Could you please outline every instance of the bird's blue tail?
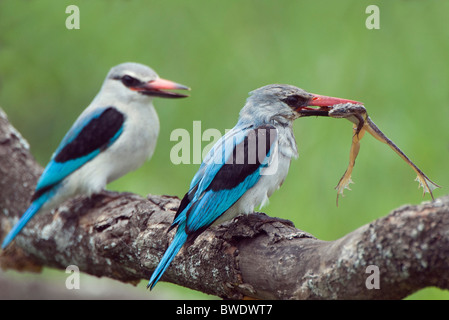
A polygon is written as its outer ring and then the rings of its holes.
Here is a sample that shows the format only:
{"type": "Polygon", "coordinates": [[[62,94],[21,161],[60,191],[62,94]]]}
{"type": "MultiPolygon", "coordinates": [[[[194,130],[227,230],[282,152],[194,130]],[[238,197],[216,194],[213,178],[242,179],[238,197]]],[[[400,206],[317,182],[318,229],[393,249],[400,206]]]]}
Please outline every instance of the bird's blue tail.
{"type": "Polygon", "coordinates": [[[153,288],[159,280],[172,261],[186,241],[188,236],[184,230],[184,228],[180,228],[179,225],[177,232],[172,242],[159,263],[157,267],[153,273],[147,286],[147,288],[153,289],[153,288]]]}
{"type": "Polygon", "coordinates": [[[10,243],[24,227],[28,222],[39,210],[42,206],[44,202],[41,197],[32,203],[17,223],[8,234],[3,241],[2,245],[2,249],[5,249],[10,243]]]}

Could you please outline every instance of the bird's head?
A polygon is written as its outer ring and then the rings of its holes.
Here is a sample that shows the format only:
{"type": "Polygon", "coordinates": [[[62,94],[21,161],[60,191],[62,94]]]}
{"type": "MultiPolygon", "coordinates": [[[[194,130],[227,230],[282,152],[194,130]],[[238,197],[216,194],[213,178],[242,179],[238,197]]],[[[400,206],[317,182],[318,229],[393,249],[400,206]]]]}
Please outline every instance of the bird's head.
{"type": "Polygon", "coordinates": [[[188,87],[171,81],[160,78],[156,72],[149,67],[138,63],[126,62],[111,68],[106,78],[102,88],[103,94],[113,94],[117,98],[125,101],[138,100],[147,100],[153,97],[174,98],[182,98],[188,96],[177,92],[167,91],[168,90],[190,90],[188,87]]]}
{"type": "Polygon", "coordinates": [[[300,88],[294,86],[282,84],[272,84],[257,89],[251,92],[246,104],[240,114],[241,118],[257,118],[265,122],[276,121],[282,123],[288,123],[300,117],[313,116],[328,116],[329,111],[333,105],[344,103],[362,104],[356,101],[319,95],[310,93],[300,88]]]}

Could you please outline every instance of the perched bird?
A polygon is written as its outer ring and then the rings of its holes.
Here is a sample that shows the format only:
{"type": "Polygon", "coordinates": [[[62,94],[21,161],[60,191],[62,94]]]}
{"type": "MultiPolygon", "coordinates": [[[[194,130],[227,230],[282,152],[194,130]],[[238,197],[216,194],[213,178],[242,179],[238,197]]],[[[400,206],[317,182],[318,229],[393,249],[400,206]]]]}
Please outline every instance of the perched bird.
{"type": "Polygon", "coordinates": [[[190,189],[182,199],[170,229],[177,227],[174,238],[151,277],[148,286],[152,290],[183,245],[188,241],[192,241],[201,233],[209,227],[231,219],[240,214],[252,213],[255,207],[264,204],[275,190],[280,187],[287,175],[291,160],[298,156],[296,143],[292,128],[293,121],[301,116],[328,115],[327,106],[343,103],[359,103],[354,101],[312,94],[294,86],[273,84],[252,91],[245,105],[242,109],[236,126],[225,134],[213,147],[205,158],[190,185],[190,189]],[[316,105],[321,108],[311,108],[316,105]]]}
{"type": "Polygon", "coordinates": [[[70,197],[79,194],[90,194],[98,192],[105,188],[106,184],[141,166],[154,152],[159,131],[159,120],[152,103],[153,97],[174,98],[187,97],[184,95],[164,90],[179,89],[188,89],[188,87],[160,78],[155,71],[145,65],[134,63],[123,63],[112,68],[105,79],[100,91],[91,103],[82,113],[65,136],[43,172],[38,182],[29,207],[1,244],[3,250],[9,244],[37,212],[51,210],[70,197]]]}

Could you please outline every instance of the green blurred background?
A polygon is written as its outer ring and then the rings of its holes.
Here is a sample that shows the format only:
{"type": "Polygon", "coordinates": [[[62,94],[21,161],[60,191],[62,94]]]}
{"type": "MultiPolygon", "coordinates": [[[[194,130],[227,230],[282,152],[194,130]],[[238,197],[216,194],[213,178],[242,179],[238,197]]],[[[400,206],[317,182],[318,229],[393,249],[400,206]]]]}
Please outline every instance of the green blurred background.
{"type": "MultiPolygon", "coordinates": [[[[192,133],[193,120],[201,120],[202,131],[213,127],[221,131],[234,126],[249,91],[270,83],[289,83],[314,93],[363,101],[373,121],[432,179],[444,188],[434,191],[436,197],[446,194],[449,183],[448,160],[449,132],[447,128],[449,92],[449,2],[433,0],[421,1],[374,1],[352,0],[329,1],[215,0],[138,1],[130,0],[63,1],[45,0],[35,1],[1,0],[0,5],[0,104],[13,124],[30,143],[33,156],[44,166],[72,123],[97,93],[110,67],[126,61],[148,64],[163,77],[192,87],[190,98],[180,100],[158,99],[155,103],[161,122],[161,130],[157,148],[152,160],[139,169],[109,185],[109,189],[134,192],[143,196],[149,193],[183,196],[199,164],[175,165],[170,162],[170,150],[177,143],[169,140],[171,131],[181,127],[192,133]],[[365,27],[366,7],[374,3],[380,7],[380,30],[370,30],[365,27]],[[76,4],[80,10],[80,30],[68,30],[65,26],[67,5],[76,4]]],[[[417,204],[431,197],[422,198],[422,189],[418,190],[414,172],[389,148],[368,135],[363,139],[353,176],[354,183],[336,207],[336,185],[347,166],[353,126],[346,120],[306,118],[296,121],[294,128],[301,157],[292,162],[289,176],[280,190],[274,194],[263,211],[270,215],[292,220],[298,228],[305,230],[324,240],[334,240],[404,204],[417,204]]],[[[125,287],[147,299],[170,298],[214,298],[162,282],[150,293],[145,288],[146,280],[137,287],[125,287]]],[[[19,275],[9,271],[1,275],[26,283],[23,279],[55,281],[62,287],[65,275],[62,271],[46,270],[43,275],[19,275]]],[[[411,299],[448,299],[449,292],[431,288],[412,294],[411,299]]],[[[99,286],[112,280],[92,279],[99,286]]]]}

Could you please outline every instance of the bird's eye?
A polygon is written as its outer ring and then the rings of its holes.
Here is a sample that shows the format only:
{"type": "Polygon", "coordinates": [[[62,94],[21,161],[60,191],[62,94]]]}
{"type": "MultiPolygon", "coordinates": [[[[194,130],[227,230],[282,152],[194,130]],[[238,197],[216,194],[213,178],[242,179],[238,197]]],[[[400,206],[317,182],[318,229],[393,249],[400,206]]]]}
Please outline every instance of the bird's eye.
{"type": "Polygon", "coordinates": [[[306,103],[306,99],[298,95],[291,95],[282,100],[286,103],[286,104],[292,107],[298,107],[306,103]]]}
{"type": "Polygon", "coordinates": [[[129,87],[134,87],[138,86],[141,82],[137,79],[133,77],[128,75],[124,75],[121,79],[122,83],[126,86],[129,87]]]}

